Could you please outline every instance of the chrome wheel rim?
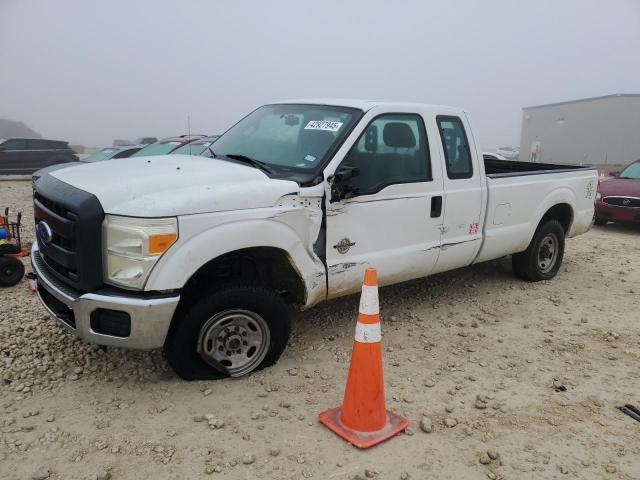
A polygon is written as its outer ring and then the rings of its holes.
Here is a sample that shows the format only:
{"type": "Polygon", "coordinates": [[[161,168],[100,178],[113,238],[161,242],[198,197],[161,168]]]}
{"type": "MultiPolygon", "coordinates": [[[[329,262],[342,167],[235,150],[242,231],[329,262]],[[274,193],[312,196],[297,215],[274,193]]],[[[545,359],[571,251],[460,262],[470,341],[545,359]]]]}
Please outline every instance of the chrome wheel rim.
{"type": "Polygon", "coordinates": [[[259,315],[254,312],[243,310],[225,310],[208,319],[201,328],[197,346],[198,352],[204,361],[212,365],[222,365],[230,376],[236,377],[248,374],[256,368],[264,359],[267,353],[270,342],[270,330],[265,320],[259,315]]]}
{"type": "Polygon", "coordinates": [[[554,233],[549,233],[543,238],[538,251],[538,268],[543,273],[547,273],[553,269],[556,263],[558,256],[559,245],[558,238],[554,233]]]}

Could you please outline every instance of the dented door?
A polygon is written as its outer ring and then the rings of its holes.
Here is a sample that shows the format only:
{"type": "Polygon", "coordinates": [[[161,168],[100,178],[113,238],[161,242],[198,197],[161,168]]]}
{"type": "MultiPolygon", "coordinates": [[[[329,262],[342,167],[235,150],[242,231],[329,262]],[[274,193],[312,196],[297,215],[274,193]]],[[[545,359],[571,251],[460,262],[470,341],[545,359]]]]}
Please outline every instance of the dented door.
{"type": "Polygon", "coordinates": [[[336,172],[345,167],[358,170],[358,175],[348,182],[353,197],[332,202],[331,193],[327,196],[326,213],[328,288],[329,298],[356,292],[360,289],[364,270],[369,266],[377,268],[380,285],[386,285],[428,275],[438,260],[442,219],[443,189],[441,170],[431,166],[431,153],[422,116],[415,114],[386,113],[373,118],[344,158],[336,172]]]}

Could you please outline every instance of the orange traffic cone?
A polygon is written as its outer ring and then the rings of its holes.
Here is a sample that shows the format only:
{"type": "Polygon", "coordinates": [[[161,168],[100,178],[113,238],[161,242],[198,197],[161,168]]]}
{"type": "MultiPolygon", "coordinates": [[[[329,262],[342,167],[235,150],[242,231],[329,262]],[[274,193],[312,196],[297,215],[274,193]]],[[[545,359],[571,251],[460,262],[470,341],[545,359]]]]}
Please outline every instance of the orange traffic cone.
{"type": "Polygon", "coordinates": [[[407,428],[409,424],[406,419],[386,410],[385,404],[381,346],[381,336],[377,282],[377,274],[375,268],[368,268],[365,272],[352,355],[342,407],[338,407],[322,412],[319,416],[320,422],[358,448],[367,448],[386,440],[407,428]]]}

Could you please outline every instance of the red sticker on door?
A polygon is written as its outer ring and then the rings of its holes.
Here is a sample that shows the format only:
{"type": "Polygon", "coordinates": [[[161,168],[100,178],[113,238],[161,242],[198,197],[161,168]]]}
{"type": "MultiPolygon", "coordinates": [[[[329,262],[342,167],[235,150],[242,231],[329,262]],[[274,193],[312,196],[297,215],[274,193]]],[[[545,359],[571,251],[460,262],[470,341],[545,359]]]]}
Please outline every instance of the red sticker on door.
{"type": "Polygon", "coordinates": [[[470,235],[474,235],[478,233],[478,229],[479,225],[478,223],[473,223],[469,225],[469,233],[470,235]]]}

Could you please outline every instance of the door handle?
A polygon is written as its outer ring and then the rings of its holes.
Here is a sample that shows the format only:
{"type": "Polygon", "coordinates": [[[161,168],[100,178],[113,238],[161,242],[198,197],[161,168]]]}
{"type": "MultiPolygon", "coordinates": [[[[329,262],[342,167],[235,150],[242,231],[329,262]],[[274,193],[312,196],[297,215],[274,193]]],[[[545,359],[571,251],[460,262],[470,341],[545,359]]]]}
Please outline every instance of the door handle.
{"type": "Polygon", "coordinates": [[[442,196],[433,196],[431,199],[431,212],[430,214],[431,218],[437,218],[441,216],[442,210],[442,196]]]}

